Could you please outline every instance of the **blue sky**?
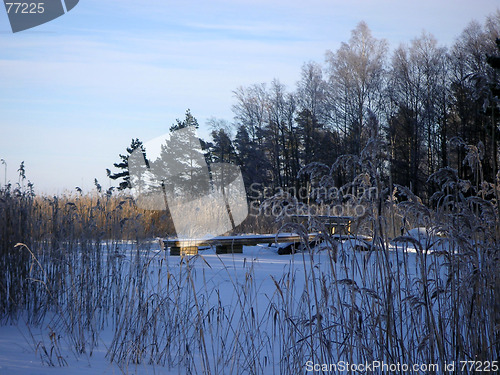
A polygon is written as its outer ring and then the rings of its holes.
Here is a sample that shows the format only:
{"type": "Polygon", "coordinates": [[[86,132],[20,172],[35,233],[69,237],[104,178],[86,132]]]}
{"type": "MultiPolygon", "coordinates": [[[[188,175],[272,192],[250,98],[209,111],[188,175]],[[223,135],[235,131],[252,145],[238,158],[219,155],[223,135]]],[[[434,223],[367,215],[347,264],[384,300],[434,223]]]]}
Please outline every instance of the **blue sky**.
{"type": "MultiPolygon", "coordinates": [[[[166,132],[176,118],[182,118],[188,107],[202,125],[202,134],[207,132],[205,124],[210,117],[232,121],[233,92],[237,87],[279,79],[292,90],[299,79],[302,63],[312,60],[323,63],[326,49],[336,50],[342,41],[347,41],[358,22],[364,20],[377,38],[386,38],[392,48],[419,36],[423,30],[432,33],[442,45],[450,45],[473,18],[482,23],[486,17],[500,7],[498,0],[419,0],[371,0],[254,1],[82,0],[74,9],[62,17],[33,29],[13,34],[8,23],[6,12],[0,7],[0,158],[7,160],[8,180],[17,182],[17,167],[25,160],[27,175],[39,193],[59,193],[76,187],[91,188],[96,176],[104,187],[111,186],[105,174],[134,137],[147,141],[166,132]]],[[[4,184],[3,164],[0,168],[0,184],[4,184]]]]}

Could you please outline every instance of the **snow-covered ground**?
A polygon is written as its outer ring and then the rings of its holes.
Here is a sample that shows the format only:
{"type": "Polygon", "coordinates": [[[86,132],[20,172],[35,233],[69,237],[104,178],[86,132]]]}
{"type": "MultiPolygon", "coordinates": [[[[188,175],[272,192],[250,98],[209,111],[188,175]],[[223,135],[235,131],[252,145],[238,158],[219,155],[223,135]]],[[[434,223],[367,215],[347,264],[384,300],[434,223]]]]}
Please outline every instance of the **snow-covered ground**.
{"type": "MultiPolygon", "coordinates": [[[[362,251],[367,242],[352,239],[338,245],[336,264],[333,256],[334,252],[325,245],[320,245],[311,252],[299,252],[293,255],[277,255],[277,247],[264,245],[245,247],[242,254],[217,255],[213,248],[200,251],[200,255],[183,261],[178,257],[168,256],[155,242],[149,250],[142,252],[141,256],[148,260],[147,293],[154,294],[156,290],[166,291],[169,296],[176,295],[171,285],[183,285],[191,296],[172,301],[173,307],[166,308],[159,303],[150,305],[163,314],[191,314],[185,318],[189,323],[178,331],[171,327],[174,337],[170,338],[164,333],[156,335],[154,329],[162,329],[176,319],[164,316],[160,322],[144,324],[152,331],[145,336],[167,348],[170,342],[193,344],[187,371],[182,358],[187,354],[181,354],[169,364],[149,364],[148,355],[138,364],[112,364],[106,356],[113,343],[113,337],[118,335],[130,345],[115,350],[116,356],[123,355],[130,360],[134,335],[124,333],[128,327],[119,329],[110,320],[100,332],[96,344],[82,354],[76,355],[68,334],[59,328],[50,326],[55,322],[47,317],[39,326],[25,324],[28,317],[21,317],[16,325],[0,325],[0,374],[44,375],[49,374],[168,374],[203,373],[202,368],[211,368],[211,373],[238,374],[243,367],[249,373],[280,374],[287,365],[282,359],[295,353],[289,345],[302,345],[315,330],[310,327],[321,322],[328,330],[342,317],[338,310],[351,307],[332,305],[338,299],[350,300],[352,304],[376,303],[381,286],[386,285],[378,279],[383,273],[378,264],[389,264],[401,288],[415,288],[410,283],[417,277],[420,255],[411,244],[390,244],[386,251],[362,251]],[[193,340],[189,337],[199,337],[202,328],[204,342],[193,340]],[[326,301],[326,306],[314,306],[314,300],[326,301]],[[354,289],[357,294],[354,300],[347,297],[354,289]],[[336,294],[312,297],[316,292],[336,294]],[[245,358],[250,356],[254,364],[245,363],[245,358]],[[196,316],[205,320],[200,326],[196,316]],[[186,337],[179,337],[179,332],[186,332],[186,337]],[[55,366],[48,366],[48,357],[55,366]],[[292,337],[282,337],[293,331],[292,337]]],[[[329,337],[332,353],[343,351],[342,343],[335,343],[333,330],[329,337]]],[[[133,252],[128,250],[129,244],[117,251],[126,256],[125,261],[132,263],[133,252]]],[[[149,320],[155,313],[147,312],[149,320]]],[[[410,290],[405,290],[405,296],[410,295],[410,290]]],[[[183,348],[175,347],[176,354],[183,348]]],[[[298,370],[289,369],[288,374],[298,370]]]]}

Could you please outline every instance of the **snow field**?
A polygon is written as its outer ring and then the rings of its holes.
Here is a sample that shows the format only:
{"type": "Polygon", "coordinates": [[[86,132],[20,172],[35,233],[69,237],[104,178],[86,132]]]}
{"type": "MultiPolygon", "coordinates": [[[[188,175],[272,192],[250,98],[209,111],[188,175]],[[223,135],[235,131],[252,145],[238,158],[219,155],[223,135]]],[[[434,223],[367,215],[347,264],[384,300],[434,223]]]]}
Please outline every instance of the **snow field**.
{"type": "Polygon", "coordinates": [[[420,347],[431,344],[425,341],[425,329],[431,314],[436,319],[453,307],[441,292],[447,274],[444,258],[439,252],[422,254],[410,243],[385,244],[376,251],[360,251],[362,241],[354,239],[339,243],[336,252],[324,245],[292,255],[278,256],[276,248],[265,246],[245,247],[243,254],[216,255],[214,249],[202,250],[199,256],[187,258],[169,257],[155,242],[141,246],[121,243],[102,244],[88,265],[82,258],[74,270],[80,277],[66,276],[68,290],[59,293],[59,306],[19,319],[16,326],[2,326],[0,374],[15,374],[91,373],[218,374],[304,374],[306,362],[329,363],[343,359],[352,363],[375,360],[388,360],[388,351],[401,355],[409,362],[430,361],[420,347]],[[386,337],[388,324],[396,337],[386,337]],[[91,267],[88,273],[79,268],[91,267]],[[435,296],[425,301],[425,295],[435,296]],[[431,302],[432,309],[424,308],[431,302]]]}

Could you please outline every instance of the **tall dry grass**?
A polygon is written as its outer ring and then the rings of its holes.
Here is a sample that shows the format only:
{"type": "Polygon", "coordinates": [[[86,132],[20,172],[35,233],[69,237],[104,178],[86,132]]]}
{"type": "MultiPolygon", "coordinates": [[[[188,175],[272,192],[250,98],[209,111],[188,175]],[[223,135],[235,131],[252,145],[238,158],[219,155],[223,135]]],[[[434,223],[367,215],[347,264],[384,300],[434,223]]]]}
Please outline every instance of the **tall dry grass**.
{"type": "MultiPolygon", "coordinates": [[[[77,356],[89,357],[105,340],[108,360],[118,364],[124,373],[140,373],[143,365],[165,366],[180,373],[197,374],[305,374],[307,363],[321,364],[383,362],[387,364],[437,364],[440,370],[430,369],[426,373],[445,373],[444,364],[463,361],[496,361],[500,353],[499,225],[498,196],[500,183],[460,180],[454,170],[444,169],[429,178],[441,188],[432,199],[432,209],[403,186],[384,190],[378,171],[359,159],[360,173],[345,190],[352,192],[356,186],[377,187],[380,194],[359,200],[365,211],[353,224],[353,231],[373,238],[368,243],[355,235],[349,240],[340,242],[323,231],[320,247],[303,241],[303,251],[290,257],[280,273],[263,276],[258,260],[250,258],[238,261],[230,257],[211,259],[212,265],[202,256],[174,258],[150,250],[149,238],[167,233],[170,227],[156,212],[140,212],[128,197],[103,192],[87,195],[69,194],[58,197],[37,197],[29,190],[6,188],[0,192],[1,248],[0,261],[5,271],[1,276],[1,322],[17,320],[50,330],[46,339],[31,339],[43,363],[50,365],[67,365],[61,346],[65,345],[77,356]],[[424,227],[431,235],[418,239],[404,234],[413,227],[424,227]],[[213,261],[223,263],[214,272],[213,261]],[[111,337],[105,339],[102,332],[111,332],[111,337]]],[[[313,227],[287,223],[282,229],[304,235],[321,228],[319,220],[313,227]]],[[[265,229],[266,219],[256,219],[265,229]]],[[[467,367],[462,373],[475,373],[467,367]]]]}
{"type": "MultiPolygon", "coordinates": [[[[0,274],[0,320],[8,317],[13,318],[18,312],[36,310],[38,305],[38,293],[32,283],[26,283],[32,269],[34,256],[43,264],[50,264],[45,281],[57,285],[61,283],[61,277],[69,273],[80,264],[99,270],[102,262],[102,245],[106,244],[107,250],[111,250],[113,241],[139,241],[167,235],[174,232],[172,222],[164,211],[141,210],[137,208],[132,198],[125,194],[113,194],[112,190],[102,191],[99,185],[95,192],[84,194],[80,192],[68,193],[57,196],[36,196],[31,184],[26,189],[19,184],[14,188],[11,184],[0,189],[0,265],[4,271],[0,274]],[[14,247],[16,243],[23,243],[33,250],[33,256],[14,247]],[[98,263],[83,264],[91,259],[98,263]]],[[[56,294],[55,299],[60,288],[51,288],[56,294]]]]}

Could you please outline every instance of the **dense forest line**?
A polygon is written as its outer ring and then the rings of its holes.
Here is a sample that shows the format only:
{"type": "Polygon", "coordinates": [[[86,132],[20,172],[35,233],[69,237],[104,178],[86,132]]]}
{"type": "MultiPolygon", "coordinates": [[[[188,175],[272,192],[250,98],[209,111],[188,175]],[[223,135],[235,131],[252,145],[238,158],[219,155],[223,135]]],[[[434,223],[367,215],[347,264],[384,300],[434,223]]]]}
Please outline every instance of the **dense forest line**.
{"type": "MultiPolygon", "coordinates": [[[[445,166],[457,170],[459,178],[475,181],[495,181],[498,168],[499,106],[498,98],[500,74],[498,59],[500,48],[496,41],[500,36],[500,10],[486,18],[484,24],[473,21],[463,31],[451,47],[443,46],[430,34],[424,32],[417,38],[390,51],[387,41],[375,38],[366,23],[362,22],[352,31],[351,38],[335,51],[327,51],[325,63],[308,62],[303,65],[301,77],[293,91],[276,79],[269,83],[260,83],[235,89],[234,123],[215,119],[211,121],[212,140],[203,143],[209,151],[211,161],[233,163],[241,166],[246,186],[253,192],[283,188],[298,191],[311,177],[299,172],[312,163],[321,168],[334,165],[340,155],[359,155],[375,139],[377,146],[377,172],[385,182],[409,187],[413,193],[427,201],[438,188],[435,184],[427,182],[429,176],[445,166]]],[[[338,186],[352,180],[358,171],[337,167],[331,177],[338,186]]],[[[197,125],[197,121],[188,110],[185,121],[178,120],[171,130],[188,125],[197,125]]],[[[114,178],[127,176],[127,172],[111,174],[114,178]]],[[[133,141],[132,149],[141,143],[133,141]]]]}
{"type": "MultiPolygon", "coordinates": [[[[300,169],[314,161],[330,166],[342,155],[351,154],[358,156],[372,138],[379,139],[378,170],[386,181],[410,187],[417,196],[430,197],[437,187],[426,183],[428,177],[440,169],[448,166],[457,170],[460,178],[474,180],[481,177],[493,183],[498,168],[499,110],[498,92],[500,76],[498,64],[494,70],[494,56],[500,54],[496,41],[500,36],[500,11],[487,18],[484,26],[474,21],[469,24],[451,47],[441,46],[432,35],[424,33],[407,45],[402,44],[390,54],[386,41],[375,38],[366,24],[362,22],[352,31],[351,39],[336,51],[327,51],[325,65],[310,61],[302,66],[302,74],[295,90],[290,91],[276,79],[269,84],[259,84],[238,88],[235,92],[236,103],[233,107],[237,131],[234,140],[235,150],[231,149],[227,131],[223,129],[214,130],[212,153],[227,161],[241,164],[248,185],[255,182],[272,187],[297,187],[304,182],[297,178],[300,169]],[[473,148],[482,162],[482,171],[477,171],[470,157],[473,148]],[[483,174],[474,179],[474,172],[483,174]]],[[[351,179],[339,169],[334,176],[339,186],[351,179]]]]}

